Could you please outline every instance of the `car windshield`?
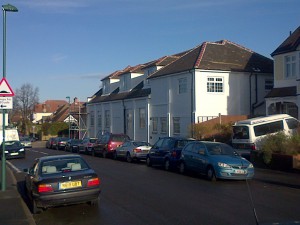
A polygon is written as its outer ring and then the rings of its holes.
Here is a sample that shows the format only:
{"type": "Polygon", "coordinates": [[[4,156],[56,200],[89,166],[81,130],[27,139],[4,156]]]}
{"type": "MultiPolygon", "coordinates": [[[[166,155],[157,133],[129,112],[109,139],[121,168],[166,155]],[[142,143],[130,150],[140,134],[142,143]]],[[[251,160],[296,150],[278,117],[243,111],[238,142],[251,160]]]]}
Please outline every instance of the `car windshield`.
{"type": "MultiPolygon", "coordinates": [[[[6,141],[5,144],[6,147],[18,147],[22,146],[20,142],[21,141],[6,141]]],[[[1,146],[2,148],[2,143],[1,146]]]]}
{"type": "Polygon", "coordinates": [[[79,157],[77,158],[73,158],[57,159],[43,162],[41,166],[42,170],[43,171],[41,171],[43,175],[48,174],[59,173],[63,173],[76,171],[89,169],[88,165],[80,158],[79,157]]]}
{"type": "Polygon", "coordinates": [[[215,143],[205,143],[205,144],[210,155],[237,155],[235,151],[229,146],[225,144],[215,143]]]}

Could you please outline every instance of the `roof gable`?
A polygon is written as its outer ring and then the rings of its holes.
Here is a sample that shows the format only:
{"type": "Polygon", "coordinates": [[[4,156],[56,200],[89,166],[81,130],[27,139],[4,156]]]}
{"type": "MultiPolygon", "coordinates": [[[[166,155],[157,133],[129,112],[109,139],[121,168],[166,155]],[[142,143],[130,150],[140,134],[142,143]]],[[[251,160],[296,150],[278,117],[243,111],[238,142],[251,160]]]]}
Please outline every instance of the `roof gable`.
{"type": "Polygon", "coordinates": [[[300,26],[282,43],[271,55],[272,57],[276,55],[285,53],[293,51],[295,51],[300,43],[300,26]]]}

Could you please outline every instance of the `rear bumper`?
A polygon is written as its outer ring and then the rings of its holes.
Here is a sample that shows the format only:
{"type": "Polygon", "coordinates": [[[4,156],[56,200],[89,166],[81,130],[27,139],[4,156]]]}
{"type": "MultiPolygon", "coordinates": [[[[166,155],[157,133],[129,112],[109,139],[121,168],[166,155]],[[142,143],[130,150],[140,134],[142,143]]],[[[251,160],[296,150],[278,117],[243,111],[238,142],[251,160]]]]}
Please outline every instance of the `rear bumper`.
{"type": "Polygon", "coordinates": [[[63,205],[69,205],[74,204],[85,203],[94,200],[98,198],[101,191],[100,188],[95,188],[93,189],[77,191],[66,193],[54,193],[41,195],[37,195],[33,196],[34,200],[35,200],[38,207],[46,208],[63,205]]]}

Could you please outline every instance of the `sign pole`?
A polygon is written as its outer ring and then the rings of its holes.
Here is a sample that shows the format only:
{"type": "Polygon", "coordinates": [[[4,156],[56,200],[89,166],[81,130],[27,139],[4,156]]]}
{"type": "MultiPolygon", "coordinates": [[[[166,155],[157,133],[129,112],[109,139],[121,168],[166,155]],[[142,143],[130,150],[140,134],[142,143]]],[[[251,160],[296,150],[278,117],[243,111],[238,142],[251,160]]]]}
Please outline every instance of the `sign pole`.
{"type": "MultiPolygon", "coordinates": [[[[17,12],[18,10],[15,6],[8,4],[6,5],[2,5],[3,17],[3,79],[1,80],[5,80],[6,78],[6,12],[17,12]]],[[[6,167],[5,148],[5,119],[6,109],[4,109],[2,110],[3,116],[3,122],[2,127],[3,131],[2,148],[2,180],[1,184],[2,188],[2,192],[6,190],[6,167]]],[[[15,93],[10,93],[10,96],[13,96],[14,94],[15,93]]],[[[4,96],[6,95],[1,95],[4,96]]]]}

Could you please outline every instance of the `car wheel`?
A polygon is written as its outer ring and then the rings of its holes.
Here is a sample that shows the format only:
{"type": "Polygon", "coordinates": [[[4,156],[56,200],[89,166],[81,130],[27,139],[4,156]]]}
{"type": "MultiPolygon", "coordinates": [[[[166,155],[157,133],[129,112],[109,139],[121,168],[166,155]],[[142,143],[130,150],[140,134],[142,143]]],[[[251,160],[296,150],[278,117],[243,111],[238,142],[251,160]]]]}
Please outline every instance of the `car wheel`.
{"type": "Polygon", "coordinates": [[[93,148],[91,154],[94,158],[96,156],[95,151],[93,148]]]}
{"type": "Polygon", "coordinates": [[[215,171],[214,170],[212,166],[209,166],[206,171],[206,176],[209,181],[216,181],[215,171]]]}
{"type": "Polygon", "coordinates": [[[185,174],[186,172],[186,167],[184,163],[185,162],[180,162],[179,169],[180,174],[185,174]]]}
{"type": "Polygon", "coordinates": [[[32,213],[34,214],[38,214],[42,212],[42,209],[37,207],[36,201],[33,199],[32,200],[32,213]]]}
{"type": "Polygon", "coordinates": [[[149,168],[150,166],[151,168],[152,164],[150,157],[147,157],[146,159],[146,163],[149,168]]]}
{"type": "Polygon", "coordinates": [[[126,156],[126,159],[128,163],[132,163],[133,160],[129,152],[128,152],[126,156]]]}
{"type": "Polygon", "coordinates": [[[170,163],[169,159],[166,159],[164,163],[164,169],[167,171],[171,170],[170,169],[170,163]]]}
{"type": "Polygon", "coordinates": [[[107,152],[104,150],[102,154],[103,158],[107,158],[107,152]]]}
{"type": "Polygon", "coordinates": [[[113,155],[113,159],[117,160],[118,159],[117,152],[114,152],[113,155]]]}
{"type": "Polygon", "coordinates": [[[98,205],[98,198],[95,199],[89,202],[89,205],[94,206],[98,205]]]}

